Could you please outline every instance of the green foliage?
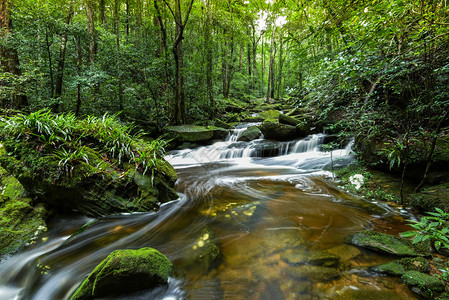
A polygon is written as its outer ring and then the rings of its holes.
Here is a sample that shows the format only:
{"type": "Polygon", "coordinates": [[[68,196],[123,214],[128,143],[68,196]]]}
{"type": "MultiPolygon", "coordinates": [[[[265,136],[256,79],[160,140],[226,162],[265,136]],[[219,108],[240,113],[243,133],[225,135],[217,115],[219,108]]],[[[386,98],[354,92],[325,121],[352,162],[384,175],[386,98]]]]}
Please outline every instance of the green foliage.
{"type": "MultiPolygon", "coordinates": [[[[72,114],[54,114],[47,110],[40,110],[29,115],[19,114],[9,117],[4,117],[0,120],[4,125],[0,132],[3,139],[17,145],[24,143],[30,145],[39,152],[56,160],[58,168],[68,175],[72,176],[72,171],[77,165],[84,164],[89,165],[89,154],[88,147],[100,152],[104,159],[115,163],[117,167],[122,168],[127,164],[135,164],[137,169],[145,173],[151,169],[153,175],[165,153],[166,140],[158,139],[148,143],[140,142],[141,132],[134,133],[134,126],[121,123],[116,116],[106,114],[102,117],[89,116],[84,119],[78,119],[72,114]]],[[[17,147],[11,151],[22,151],[17,147]]]]}
{"type": "Polygon", "coordinates": [[[435,212],[430,212],[426,213],[430,216],[423,216],[420,221],[410,221],[412,227],[416,229],[416,231],[410,231],[402,233],[402,236],[407,237],[413,237],[413,243],[423,242],[428,240],[432,242],[436,250],[440,251],[441,247],[445,248],[445,250],[449,250],[449,213],[445,212],[439,208],[435,208],[435,212]]]}

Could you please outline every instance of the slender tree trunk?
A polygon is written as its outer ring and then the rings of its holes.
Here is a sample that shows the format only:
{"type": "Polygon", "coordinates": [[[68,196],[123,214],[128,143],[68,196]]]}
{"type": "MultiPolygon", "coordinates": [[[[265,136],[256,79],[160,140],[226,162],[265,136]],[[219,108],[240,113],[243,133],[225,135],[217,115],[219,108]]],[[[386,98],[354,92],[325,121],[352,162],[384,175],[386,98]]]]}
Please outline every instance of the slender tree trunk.
{"type": "Polygon", "coordinates": [[[283,39],[281,35],[280,40],[280,44],[279,49],[280,47],[279,56],[279,64],[278,62],[279,67],[277,89],[277,98],[280,99],[280,92],[282,88],[282,78],[283,60],[283,39]]]}
{"type": "Polygon", "coordinates": [[[142,15],[143,5],[142,0],[136,0],[136,34],[139,38],[140,36],[140,35],[142,24],[142,15]]]}
{"type": "Polygon", "coordinates": [[[96,35],[94,21],[94,14],[92,6],[91,0],[84,0],[84,3],[86,12],[87,22],[87,26],[89,34],[89,60],[92,65],[95,59],[96,47],[96,35]]]}
{"type": "MultiPolygon", "coordinates": [[[[76,41],[77,66],[78,77],[79,76],[81,76],[82,60],[82,52],[81,41],[81,37],[79,34],[76,41]]],[[[78,81],[77,88],[77,100],[76,105],[75,116],[79,117],[81,106],[81,85],[78,81]]]]}
{"type": "Polygon", "coordinates": [[[106,25],[106,13],[105,4],[105,0],[101,0],[99,1],[100,15],[100,21],[103,26],[106,25]]]}
{"type": "Polygon", "coordinates": [[[173,46],[172,52],[174,57],[175,65],[175,104],[173,120],[175,124],[184,124],[186,119],[185,110],[185,102],[183,64],[183,51],[182,42],[184,38],[183,34],[186,24],[187,24],[192,7],[195,0],[190,0],[190,1],[187,7],[187,11],[183,21],[182,19],[181,0],[175,0],[175,7],[174,11],[166,0],[164,2],[171,12],[173,17],[176,24],[176,37],[174,41],[173,46]]]}
{"type": "MultiPolygon", "coordinates": [[[[3,42],[0,46],[0,71],[10,73],[17,77],[21,76],[21,73],[18,55],[16,50],[8,47],[6,43],[9,34],[12,29],[12,21],[10,15],[10,10],[8,0],[0,0],[0,36],[3,42]]],[[[16,90],[12,95],[11,99],[2,99],[3,105],[5,107],[11,107],[17,109],[21,109],[28,105],[28,101],[27,96],[16,90]]],[[[0,81],[0,87],[8,84],[3,83],[5,82],[0,81]]]]}
{"type": "Polygon", "coordinates": [[[123,111],[123,89],[121,71],[121,61],[120,40],[120,34],[118,21],[119,5],[119,0],[115,0],[114,3],[114,27],[116,38],[116,43],[117,59],[116,66],[117,70],[118,88],[119,111],[123,111]]]}
{"type": "Polygon", "coordinates": [[[125,5],[126,3],[126,23],[125,21],[126,25],[126,35],[128,38],[130,31],[130,27],[129,23],[130,17],[129,0],[126,0],[125,5]]]}
{"type": "Polygon", "coordinates": [[[48,59],[49,68],[50,82],[50,98],[53,98],[54,96],[54,82],[53,67],[51,51],[51,46],[53,43],[53,37],[51,42],[50,43],[48,30],[46,27],[45,31],[46,35],[46,40],[45,38],[46,43],[46,47],[48,59]]]}
{"type": "MultiPolygon", "coordinates": [[[[53,107],[53,112],[58,112],[59,108],[59,101],[62,94],[63,78],[66,51],[68,35],[67,27],[63,32],[61,36],[61,40],[59,60],[57,69],[57,73],[55,93],[54,98],[56,98],[56,101],[53,107]]],[[[71,21],[73,13],[73,9],[72,4],[70,4],[67,15],[64,23],[68,26],[71,21]]]]}
{"type": "Polygon", "coordinates": [[[271,40],[270,53],[269,72],[268,80],[267,93],[266,102],[269,102],[272,90],[272,84],[274,68],[274,46],[275,34],[276,28],[274,23],[273,21],[272,35],[271,40]]]}
{"type": "Polygon", "coordinates": [[[211,13],[212,15],[211,8],[211,0],[207,0],[206,4],[207,6],[205,28],[204,33],[205,31],[205,38],[206,60],[206,87],[209,105],[210,105],[210,116],[211,118],[215,117],[216,111],[216,106],[214,98],[213,89],[213,81],[212,77],[213,67],[213,57],[211,41],[211,30],[212,22],[211,13]]]}

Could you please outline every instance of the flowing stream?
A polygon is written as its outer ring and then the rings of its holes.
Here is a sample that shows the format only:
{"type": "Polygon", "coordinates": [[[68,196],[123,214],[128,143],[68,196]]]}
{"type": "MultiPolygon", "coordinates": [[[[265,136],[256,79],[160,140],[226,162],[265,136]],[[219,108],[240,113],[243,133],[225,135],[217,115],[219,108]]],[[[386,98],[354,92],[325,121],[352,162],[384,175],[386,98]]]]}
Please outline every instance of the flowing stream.
{"type": "Polygon", "coordinates": [[[156,212],[105,217],[97,220],[70,216],[53,220],[46,235],[30,248],[3,261],[0,265],[0,299],[67,299],[80,283],[99,262],[116,249],[150,247],[158,249],[174,263],[176,271],[168,286],[124,296],[118,296],[114,299],[365,299],[416,299],[398,279],[379,276],[369,271],[367,267],[386,262],[392,259],[345,244],[343,237],[364,229],[370,229],[388,233],[396,233],[407,230],[403,219],[408,217],[405,211],[398,211],[384,204],[369,202],[348,194],[336,187],[328,170],[332,160],[334,164],[346,164],[352,161],[350,142],[345,148],[328,152],[320,152],[320,145],[326,137],[322,134],[312,135],[302,140],[278,143],[260,139],[250,142],[236,142],[245,127],[233,131],[225,141],[191,150],[175,151],[166,158],[177,170],[179,178],[175,186],[181,198],[164,205],[156,212]],[[87,222],[91,222],[84,232],[69,237],[87,222]]]}

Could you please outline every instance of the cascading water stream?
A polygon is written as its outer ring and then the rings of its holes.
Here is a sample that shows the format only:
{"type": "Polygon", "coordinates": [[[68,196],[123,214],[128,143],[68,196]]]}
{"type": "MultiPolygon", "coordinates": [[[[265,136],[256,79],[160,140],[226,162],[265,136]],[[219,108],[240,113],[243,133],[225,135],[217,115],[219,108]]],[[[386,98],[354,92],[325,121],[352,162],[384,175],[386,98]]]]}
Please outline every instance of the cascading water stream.
{"type": "MultiPolygon", "coordinates": [[[[248,126],[242,126],[229,134],[225,141],[202,147],[172,152],[166,159],[176,168],[179,178],[175,186],[181,198],[164,205],[156,212],[105,217],[94,221],[85,231],[69,238],[81,225],[90,220],[68,217],[53,225],[40,242],[0,263],[0,299],[34,299],[41,300],[68,299],[77,286],[99,262],[116,249],[152,247],[165,254],[176,266],[178,277],[169,279],[169,286],[115,298],[120,299],[281,299],[295,296],[329,299],[352,291],[387,293],[391,299],[414,299],[413,295],[399,284],[391,291],[377,280],[364,277],[358,283],[356,274],[365,263],[383,262],[383,258],[370,253],[363,253],[343,243],[344,237],[360,230],[379,226],[394,216],[393,220],[400,220],[401,214],[386,206],[380,206],[344,193],[328,181],[330,165],[346,164],[353,160],[351,153],[352,141],[345,148],[327,152],[321,151],[321,145],[327,137],[323,134],[312,135],[300,140],[285,142],[266,141],[262,138],[249,142],[239,142],[238,138],[248,126]],[[290,263],[290,260],[306,259],[314,254],[341,248],[343,265],[351,267],[347,270],[290,263]],[[206,249],[214,249],[221,254],[208,256],[206,249]],[[356,256],[343,259],[350,252],[356,256]]],[[[388,228],[399,231],[404,222],[388,221],[388,228]]]]}

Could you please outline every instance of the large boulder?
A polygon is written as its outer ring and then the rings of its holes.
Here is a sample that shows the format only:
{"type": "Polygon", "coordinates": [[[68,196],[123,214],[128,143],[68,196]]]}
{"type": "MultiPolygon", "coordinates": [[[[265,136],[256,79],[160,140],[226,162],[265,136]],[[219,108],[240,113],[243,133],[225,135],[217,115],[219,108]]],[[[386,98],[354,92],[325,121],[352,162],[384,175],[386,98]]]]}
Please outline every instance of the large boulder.
{"type": "Polygon", "coordinates": [[[108,297],[132,292],[144,289],[150,289],[162,285],[167,284],[169,276],[172,270],[172,264],[165,256],[155,249],[149,248],[144,248],[137,250],[117,250],[113,252],[100,263],[81,284],[72,296],[70,300],[82,300],[93,299],[103,297],[108,297]]]}
{"type": "Polygon", "coordinates": [[[83,148],[89,163],[73,166],[67,171],[61,170],[58,161],[51,157],[37,155],[35,150],[24,146],[21,150],[20,160],[4,151],[0,151],[0,164],[15,176],[29,193],[38,197],[40,201],[56,209],[68,211],[75,210],[85,215],[95,217],[121,213],[140,212],[152,211],[158,208],[160,202],[165,202],[179,198],[173,187],[178,175],[169,163],[161,159],[157,170],[151,175],[151,171],[144,174],[135,169],[130,167],[126,171],[116,169],[113,164],[106,162],[98,152],[87,147],[83,148]],[[45,167],[45,172],[35,172],[36,165],[45,167]]]}
{"type": "Polygon", "coordinates": [[[260,130],[257,126],[251,126],[241,133],[237,140],[237,141],[241,141],[248,142],[257,139],[261,136],[262,132],[260,130]]]}
{"type": "Polygon", "coordinates": [[[270,110],[263,111],[258,113],[257,116],[258,116],[264,120],[269,121],[275,121],[279,120],[279,115],[282,113],[279,111],[274,109],[270,109],[270,110]]]}
{"type": "Polygon", "coordinates": [[[160,203],[176,199],[178,195],[173,188],[177,177],[175,170],[163,157],[165,141],[159,140],[149,142],[134,138],[132,131],[133,127],[122,123],[115,117],[89,117],[85,119],[78,119],[71,115],[57,115],[47,111],[39,111],[27,115],[19,114],[15,116],[0,119],[1,133],[3,145],[0,149],[0,163],[3,168],[17,179],[29,195],[49,208],[57,210],[76,211],[89,216],[95,217],[126,212],[143,212],[157,209],[160,203]]]}
{"type": "Polygon", "coordinates": [[[211,126],[183,125],[180,125],[178,126],[167,126],[162,129],[166,137],[173,139],[180,143],[185,142],[196,143],[198,142],[203,143],[207,143],[215,139],[224,139],[230,131],[221,127],[211,126]]]}
{"type": "Polygon", "coordinates": [[[265,121],[261,124],[260,129],[266,139],[270,139],[282,141],[290,140],[294,139],[298,137],[296,127],[291,125],[281,124],[277,122],[269,121],[265,121]]]}
{"type": "Polygon", "coordinates": [[[373,231],[362,231],[347,237],[346,236],[345,242],[361,247],[376,251],[393,255],[402,256],[409,256],[413,257],[418,256],[430,256],[430,249],[429,245],[421,244],[413,244],[407,239],[373,231]]]}

